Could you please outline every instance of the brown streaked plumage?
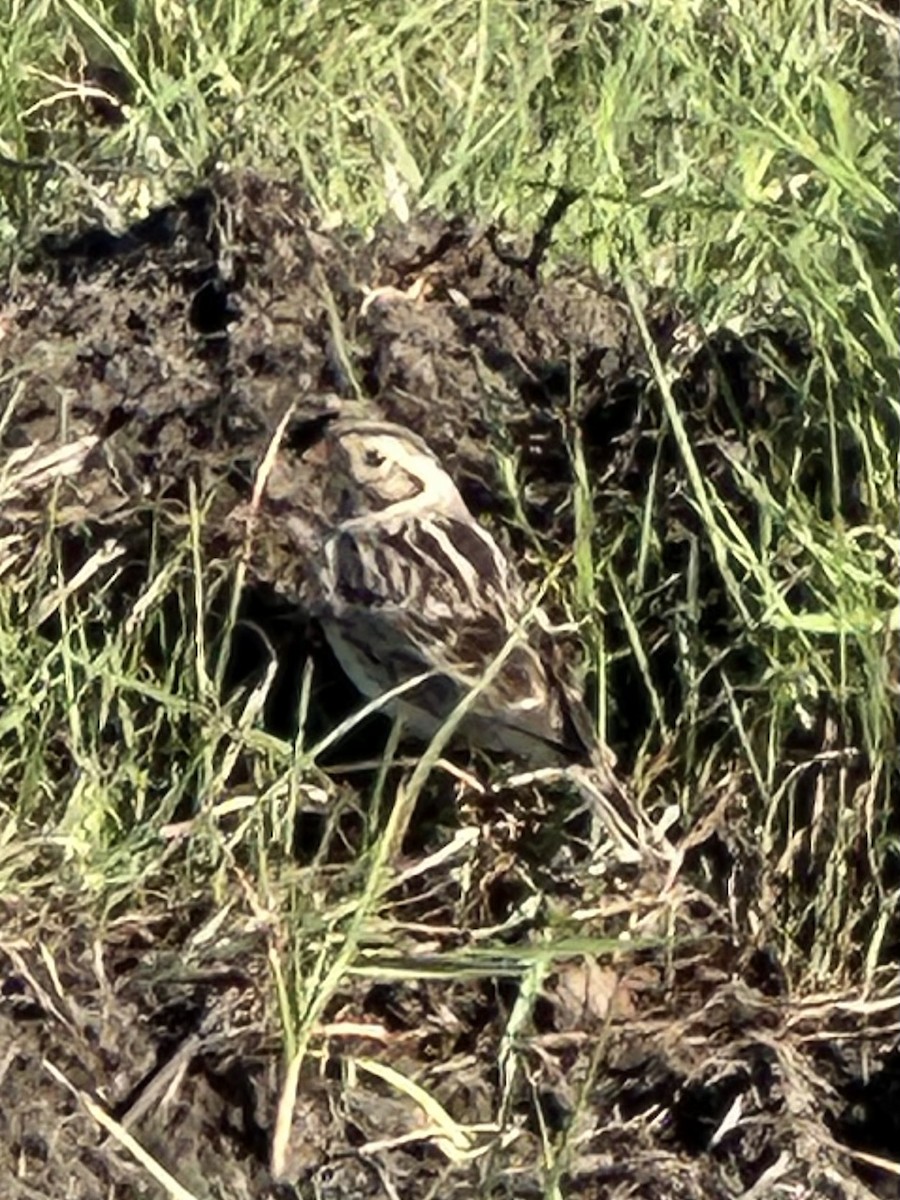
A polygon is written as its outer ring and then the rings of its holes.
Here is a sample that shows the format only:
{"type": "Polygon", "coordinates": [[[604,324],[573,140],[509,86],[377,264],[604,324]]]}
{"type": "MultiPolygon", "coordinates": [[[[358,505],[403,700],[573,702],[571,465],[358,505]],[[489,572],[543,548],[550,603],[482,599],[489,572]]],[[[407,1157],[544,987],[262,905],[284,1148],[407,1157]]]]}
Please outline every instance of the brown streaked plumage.
{"type": "Polygon", "coordinates": [[[369,420],[341,420],[327,428],[325,440],[330,476],[325,498],[325,517],[330,526],[319,577],[318,617],[342,668],[366,697],[375,698],[424,671],[433,676],[406,694],[395,705],[410,733],[428,739],[504,650],[508,656],[461,725],[461,735],[485,749],[508,752],[537,767],[591,756],[593,747],[588,725],[545,658],[525,636],[511,649],[509,643],[528,608],[520,581],[491,535],[474,520],[456,486],[425,442],[400,426],[369,420]]]}
{"type": "Polygon", "coordinates": [[[399,426],[368,420],[337,420],[325,432],[328,478],[324,515],[329,528],[318,569],[317,617],[342,668],[364,696],[373,699],[427,671],[430,676],[386,707],[399,715],[410,734],[428,740],[465,696],[475,688],[498,657],[507,654],[460,723],[459,733],[481,749],[514,755],[532,767],[559,766],[578,761],[591,764],[603,793],[616,793],[616,810],[632,805],[611,771],[612,755],[595,739],[582,706],[563,686],[549,660],[522,625],[528,609],[522,584],[493,537],[473,518],[454,483],[427,445],[417,436],[399,426]]]}
{"type": "MultiPolygon", "coordinates": [[[[326,541],[321,582],[323,601],[320,617],[328,640],[348,676],[365,696],[373,698],[420,673],[432,670],[434,676],[406,694],[396,706],[412,734],[429,738],[507,645],[526,609],[521,587],[494,538],[473,519],[455,485],[425,443],[401,427],[370,421],[339,421],[327,430],[328,465],[333,471],[327,497],[334,526],[326,541]]],[[[562,690],[534,648],[525,640],[515,646],[462,725],[461,733],[485,749],[509,752],[535,765],[561,761],[577,749],[562,690]]]]}

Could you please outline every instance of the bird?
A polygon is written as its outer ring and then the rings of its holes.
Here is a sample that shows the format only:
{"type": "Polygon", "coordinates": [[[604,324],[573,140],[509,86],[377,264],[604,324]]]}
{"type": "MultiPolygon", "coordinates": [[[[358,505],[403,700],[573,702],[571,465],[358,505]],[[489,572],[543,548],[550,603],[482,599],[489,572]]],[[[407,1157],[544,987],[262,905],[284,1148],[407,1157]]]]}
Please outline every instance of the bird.
{"type": "Polygon", "coordinates": [[[522,579],[491,533],[475,518],[440,459],[420,436],[401,426],[374,418],[339,418],[326,425],[319,453],[324,460],[323,523],[325,531],[316,561],[313,612],[339,665],[360,693],[371,702],[387,696],[385,706],[411,738],[428,742],[456,712],[458,736],[480,750],[511,757],[534,769],[587,765],[579,786],[601,807],[605,822],[637,839],[640,816],[631,796],[613,771],[614,756],[594,731],[586,709],[562,674],[522,579]]]}

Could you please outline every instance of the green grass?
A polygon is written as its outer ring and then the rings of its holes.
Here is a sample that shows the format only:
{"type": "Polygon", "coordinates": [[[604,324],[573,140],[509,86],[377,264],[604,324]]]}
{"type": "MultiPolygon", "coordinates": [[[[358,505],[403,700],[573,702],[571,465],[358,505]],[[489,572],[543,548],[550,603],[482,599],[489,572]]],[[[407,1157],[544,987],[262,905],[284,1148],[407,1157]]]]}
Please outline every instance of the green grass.
{"type": "MultiPolygon", "coordinates": [[[[597,722],[607,725],[607,650],[601,594],[621,627],[654,716],[636,776],[649,796],[660,758],[676,759],[677,802],[689,826],[699,798],[737,788],[755,818],[759,853],[774,878],[790,881],[808,856],[821,873],[816,887],[787,885],[765,920],[796,988],[867,982],[886,958],[898,845],[887,819],[897,801],[898,435],[896,24],[863,6],[812,0],[677,0],[651,5],[452,0],[168,3],[14,2],[0,18],[0,155],[48,163],[47,169],[0,167],[0,254],[11,265],[39,232],[101,220],[121,228],[224,163],[298,179],[325,220],[370,231],[385,214],[425,208],[472,213],[518,232],[534,229],[560,186],[580,191],[556,232],[553,252],[621,282],[645,340],[660,401],[659,424],[673,441],[698,532],[661,526],[652,487],[643,506],[597,506],[593,480],[574,446],[577,544],[565,594],[600,682],[597,722]],[[810,341],[810,362],[795,370],[759,341],[791,403],[762,443],[756,435],[717,447],[735,488],[727,495],[708,475],[673,386],[673,366],[655,350],[645,313],[663,293],[689,316],[698,335],[786,328],[810,341]],[[696,565],[709,554],[757,666],[754,686],[732,684],[729,665],[699,632],[696,565]],[[650,664],[663,542],[684,541],[689,568],[665,590],[685,705],[672,716],[650,664]],[[126,123],[114,130],[85,121],[77,83],[86,57],[119,68],[133,91],[126,123]],[[784,747],[792,729],[815,722],[827,697],[830,712],[814,754],[785,771],[784,747]],[[847,767],[807,805],[800,798],[817,765],[842,754],[847,767]],[[864,525],[845,517],[851,483],[869,511],[864,525]],[[815,496],[802,481],[813,458],[822,466],[815,496]]],[[[340,842],[338,816],[359,802],[318,773],[302,734],[292,746],[267,735],[258,719],[266,689],[224,702],[216,682],[226,643],[203,644],[206,614],[236,586],[223,567],[201,561],[196,515],[178,553],[146,564],[146,612],[129,628],[119,624],[97,654],[93,631],[111,622],[105,591],[87,585],[60,600],[57,639],[21,632],[53,589],[60,564],[53,539],[0,580],[0,892],[46,898],[61,886],[86,893],[107,916],[205,896],[252,927],[252,915],[271,921],[270,961],[288,1057],[298,1065],[312,1029],[347,977],[363,970],[400,978],[418,943],[390,886],[395,841],[423,779],[420,771],[385,821],[372,815],[392,803],[386,793],[358,817],[369,824],[363,860],[339,870],[324,859],[340,842]],[[291,865],[297,811],[319,794],[329,795],[331,831],[320,860],[291,865]],[[185,843],[159,836],[185,806],[197,815],[185,843]]],[[[496,931],[483,964],[451,951],[433,969],[451,980],[464,970],[529,979],[543,968],[496,931]]],[[[576,931],[562,915],[546,936],[564,957],[576,931]]],[[[448,861],[464,875],[470,851],[461,843],[448,861]]]]}

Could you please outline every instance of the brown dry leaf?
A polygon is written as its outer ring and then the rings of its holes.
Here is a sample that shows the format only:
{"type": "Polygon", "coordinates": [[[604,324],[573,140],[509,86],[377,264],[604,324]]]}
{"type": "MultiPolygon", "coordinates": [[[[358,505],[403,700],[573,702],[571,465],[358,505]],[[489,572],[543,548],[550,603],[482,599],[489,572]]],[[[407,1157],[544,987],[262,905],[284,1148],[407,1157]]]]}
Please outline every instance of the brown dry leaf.
{"type": "Polygon", "coordinates": [[[620,973],[612,967],[603,966],[594,959],[585,958],[564,963],[558,971],[555,993],[557,1030],[563,1031],[606,1020],[609,1016],[629,1018],[635,1015],[636,1009],[630,992],[620,973]]]}

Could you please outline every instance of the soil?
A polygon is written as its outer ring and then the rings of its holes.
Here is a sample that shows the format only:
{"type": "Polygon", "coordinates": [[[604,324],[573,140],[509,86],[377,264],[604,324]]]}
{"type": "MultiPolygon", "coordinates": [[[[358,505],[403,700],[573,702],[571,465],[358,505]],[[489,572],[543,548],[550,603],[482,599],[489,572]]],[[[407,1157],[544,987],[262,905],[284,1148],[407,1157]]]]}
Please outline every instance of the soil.
{"type": "MultiPolygon", "coordinates": [[[[0,901],[0,1191],[5,1196],[106,1200],[167,1194],[96,1114],[110,1114],[196,1197],[541,1196],[666,1198],[900,1196],[898,1177],[878,1165],[897,1148],[900,1050],[889,1010],[848,1008],[843,995],[793,998],[770,937],[748,915],[765,888],[777,889],[737,798],[709,799],[686,855],[691,890],[680,890],[675,945],[596,961],[576,954],[542,980],[512,1080],[505,1040],[519,996],[504,971],[430,979],[424,966],[440,947],[472,948],[472,931],[507,922],[511,940],[528,938],[512,919],[533,881],[561,912],[587,911],[584,932],[614,937],[651,885],[638,877],[592,883],[560,835],[547,851],[554,801],[543,794],[476,817],[486,834],[471,863],[475,892],[437,865],[409,884],[402,898],[410,928],[444,931],[396,946],[396,957],[415,955],[416,977],[397,982],[350,979],[324,1014],[298,1090],[287,1154],[273,1167],[280,1042],[267,995],[266,938],[254,916],[200,949],[193,938],[214,911],[211,898],[98,917],[46,892],[39,915],[14,896],[0,901]],[[430,1131],[415,1098],[361,1065],[374,1059],[418,1081],[461,1123],[493,1122],[503,1099],[508,1139],[457,1144],[430,1131]]],[[[620,290],[582,271],[544,272],[540,254],[553,229],[524,246],[466,222],[435,218],[380,228],[372,240],[318,227],[302,196],[287,185],[248,175],[220,179],[119,235],[100,229],[49,236],[0,291],[0,430],[4,455],[81,444],[69,479],[55,478],[53,522],[72,573],[111,536],[127,546],[129,561],[146,561],[152,539],[182,536],[191,497],[206,498],[202,549],[211,561],[245,561],[243,610],[291,665],[311,654],[333,686],[320,695],[323,724],[346,704],[345,688],[308,623],[282,617],[303,610],[303,539],[315,533],[317,477],[301,455],[327,414],[363,408],[415,429],[442,456],[477,515],[500,528],[528,574],[531,551],[498,479],[498,448],[517,458],[525,518],[546,547],[572,546],[570,439],[581,437],[615,571],[624,578],[638,551],[631,530],[655,469],[667,544],[645,583],[658,608],[641,619],[665,704],[680,707],[670,607],[671,579],[691,566],[700,573],[698,626],[714,654],[729,654],[736,688],[755,671],[689,505],[640,332],[620,290]],[[252,491],[273,441],[278,449],[261,504],[252,491]]],[[[746,524],[743,495],[721,450],[762,429],[773,444],[798,437],[771,355],[796,368],[809,351],[785,328],[699,342],[666,297],[646,297],[650,333],[672,373],[700,463],[746,524]]],[[[652,715],[638,701],[625,628],[611,620],[613,740],[624,771],[636,757],[652,715]]],[[[0,520],[4,572],[23,569],[48,526],[46,476],[7,492],[0,520]]],[[[424,854],[442,813],[439,795],[418,810],[403,850],[424,854]]],[[[274,691],[267,722],[276,733],[291,731],[283,696],[296,690],[295,665],[274,691]]],[[[229,687],[253,676],[253,649],[235,653],[229,687]]],[[[123,614],[137,597],[127,570],[114,575],[123,614]]],[[[861,520],[860,497],[847,492],[844,513],[861,520]]],[[[808,494],[818,495],[812,452],[808,494]]],[[[724,725],[701,736],[723,740],[724,725]]]]}

